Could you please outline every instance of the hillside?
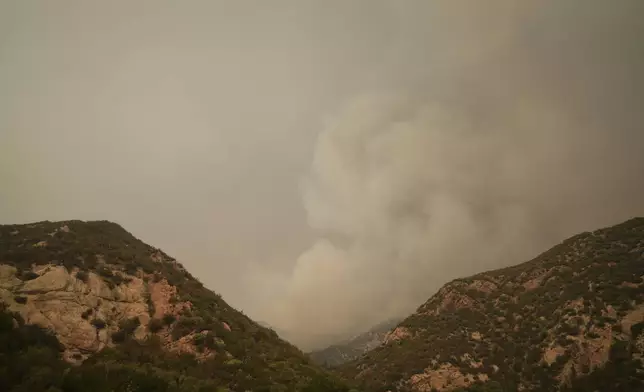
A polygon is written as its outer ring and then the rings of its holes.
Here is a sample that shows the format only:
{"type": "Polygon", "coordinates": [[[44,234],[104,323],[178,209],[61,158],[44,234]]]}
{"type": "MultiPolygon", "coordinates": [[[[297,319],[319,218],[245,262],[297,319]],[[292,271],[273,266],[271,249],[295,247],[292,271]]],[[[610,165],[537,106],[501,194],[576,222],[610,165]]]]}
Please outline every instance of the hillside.
{"type": "Polygon", "coordinates": [[[94,222],[68,221],[0,226],[0,372],[0,390],[7,391],[201,391],[340,391],[348,389],[333,376],[309,362],[308,358],[296,348],[280,339],[272,330],[263,327],[229,306],[220,296],[207,289],[186,271],[181,264],[160,250],[145,244],[116,224],[104,221],[94,222]]]}
{"type": "Polygon", "coordinates": [[[644,218],[637,218],[612,227],[580,234],[567,240],[528,262],[512,267],[484,273],[450,282],[395,328],[388,343],[369,352],[357,360],[341,366],[339,370],[345,377],[358,380],[367,391],[442,391],[446,390],[495,391],[549,391],[562,390],[585,391],[644,391],[644,376],[642,366],[644,345],[644,218]]]}
{"type": "Polygon", "coordinates": [[[390,320],[377,325],[368,331],[357,336],[347,341],[330,346],[321,350],[314,351],[308,354],[315,363],[329,367],[334,367],[357,358],[362,355],[380,345],[384,342],[390,330],[396,326],[400,320],[390,320]]]}

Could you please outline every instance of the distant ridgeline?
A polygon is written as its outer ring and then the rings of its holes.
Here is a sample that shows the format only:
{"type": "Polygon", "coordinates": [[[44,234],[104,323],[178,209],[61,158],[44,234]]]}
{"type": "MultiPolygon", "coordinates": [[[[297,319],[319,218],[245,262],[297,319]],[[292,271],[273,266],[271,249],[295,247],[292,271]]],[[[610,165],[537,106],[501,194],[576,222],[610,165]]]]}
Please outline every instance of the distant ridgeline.
{"type": "Polygon", "coordinates": [[[355,359],[382,344],[386,339],[390,331],[401,321],[396,319],[387,321],[376,326],[367,332],[361,334],[343,343],[335,344],[324,349],[311,352],[309,355],[314,362],[327,367],[334,367],[355,359]]]}

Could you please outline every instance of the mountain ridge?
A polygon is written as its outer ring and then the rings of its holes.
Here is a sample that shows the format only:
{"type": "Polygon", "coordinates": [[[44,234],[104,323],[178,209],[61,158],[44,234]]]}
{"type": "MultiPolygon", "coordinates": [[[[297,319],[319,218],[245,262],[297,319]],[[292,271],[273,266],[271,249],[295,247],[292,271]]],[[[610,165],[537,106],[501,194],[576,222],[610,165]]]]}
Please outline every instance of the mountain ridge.
{"type": "Polygon", "coordinates": [[[0,369],[12,383],[2,390],[49,391],[74,391],[89,388],[99,391],[143,391],[151,385],[160,391],[234,391],[347,390],[346,385],[336,377],[316,366],[298,349],[228,305],[219,295],[207,289],[176,260],[159,249],[143,243],[117,224],[106,221],[73,221],[0,225],[0,297],[3,326],[0,330],[2,350],[14,356],[14,360],[0,363],[0,369]],[[34,350],[42,350],[50,360],[46,364],[31,359],[34,350]],[[36,387],[29,378],[34,374],[47,374],[36,387]],[[64,377],[52,376],[53,367],[66,369],[64,377]],[[34,344],[40,341],[52,342],[43,346],[34,344]],[[15,340],[24,345],[15,349],[15,340]]]}
{"type": "Polygon", "coordinates": [[[447,283],[391,332],[389,341],[351,362],[341,365],[337,370],[348,379],[356,379],[366,391],[443,391],[460,390],[545,391],[644,390],[642,361],[644,348],[644,256],[644,218],[634,218],[617,225],[575,235],[529,261],[513,266],[477,274],[447,283]]]}

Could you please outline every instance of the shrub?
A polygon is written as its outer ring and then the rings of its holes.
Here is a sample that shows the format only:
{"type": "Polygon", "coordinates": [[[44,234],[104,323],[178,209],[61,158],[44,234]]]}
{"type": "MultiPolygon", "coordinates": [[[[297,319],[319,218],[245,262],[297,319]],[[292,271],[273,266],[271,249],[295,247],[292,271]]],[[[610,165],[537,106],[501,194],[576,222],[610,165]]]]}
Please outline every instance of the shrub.
{"type": "Polygon", "coordinates": [[[76,273],[76,278],[84,282],[85,283],[87,283],[89,279],[89,274],[87,271],[81,270],[76,273]]]}
{"type": "Polygon", "coordinates": [[[117,343],[121,343],[128,339],[140,325],[140,321],[138,317],[133,317],[125,320],[122,320],[119,324],[120,329],[116,332],[112,334],[112,340],[117,343]]]}
{"type": "Polygon", "coordinates": [[[609,357],[611,361],[619,362],[623,362],[629,360],[631,356],[629,348],[629,344],[627,341],[623,341],[617,340],[612,345],[609,352],[609,357]]]}
{"type": "Polygon", "coordinates": [[[125,266],[125,272],[130,275],[136,275],[138,271],[137,266],[133,263],[127,263],[125,266]]]}
{"type": "Polygon", "coordinates": [[[108,268],[103,266],[97,269],[98,274],[106,278],[110,278],[114,277],[114,275],[112,271],[108,268]]]}
{"type": "Polygon", "coordinates": [[[133,332],[140,325],[140,321],[138,317],[134,316],[136,317],[129,318],[125,320],[122,320],[119,324],[120,329],[121,329],[125,330],[129,332],[133,332]]]}
{"type": "Polygon", "coordinates": [[[91,324],[98,330],[104,329],[106,326],[107,325],[105,321],[99,318],[96,318],[91,321],[91,324]]]}
{"type": "Polygon", "coordinates": [[[151,331],[149,332],[155,333],[163,329],[164,325],[162,320],[160,319],[158,319],[154,318],[156,319],[151,319],[149,323],[148,328],[151,331]]]}
{"type": "Polygon", "coordinates": [[[644,329],[644,322],[639,322],[641,323],[637,323],[631,326],[630,330],[631,330],[632,337],[633,339],[637,339],[638,337],[644,329]]]}
{"type": "Polygon", "coordinates": [[[20,275],[20,279],[26,281],[32,280],[38,278],[39,276],[38,274],[32,271],[23,271],[20,275]]]}
{"type": "MultiPolygon", "coordinates": [[[[188,334],[194,330],[199,328],[200,326],[204,326],[205,322],[203,318],[199,317],[182,317],[177,320],[172,331],[172,335],[173,339],[177,339],[188,334]]],[[[217,334],[223,334],[227,331],[222,327],[220,323],[217,323],[217,327],[219,327],[219,330],[216,330],[217,334]]]]}
{"type": "Polygon", "coordinates": [[[166,325],[170,325],[176,321],[176,317],[172,314],[167,314],[163,316],[163,323],[166,325]]]}
{"type": "Polygon", "coordinates": [[[122,343],[126,340],[127,336],[126,332],[124,330],[120,330],[116,332],[115,332],[111,335],[112,341],[115,343],[122,343]]]}
{"type": "Polygon", "coordinates": [[[116,284],[114,285],[119,285],[125,282],[127,283],[125,279],[119,274],[113,274],[113,276],[111,278],[112,283],[116,284]]]}

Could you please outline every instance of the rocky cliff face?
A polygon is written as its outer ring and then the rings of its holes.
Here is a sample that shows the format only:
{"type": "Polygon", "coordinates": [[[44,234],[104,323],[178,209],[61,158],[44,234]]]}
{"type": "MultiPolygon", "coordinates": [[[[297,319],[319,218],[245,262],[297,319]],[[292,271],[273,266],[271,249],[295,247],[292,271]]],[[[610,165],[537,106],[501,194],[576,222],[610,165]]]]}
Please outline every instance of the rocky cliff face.
{"type": "Polygon", "coordinates": [[[143,322],[137,329],[137,336],[143,338],[145,334],[145,329],[150,319],[148,306],[145,297],[148,293],[146,285],[141,278],[127,276],[129,282],[110,289],[97,274],[89,272],[85,283],[75,276],[78,271],[69,271],[63,266],[49,265],[35,266],[32,271],[38,276],[28,282],[15,278],[17,268],[4,264],[0,268],[0,300],[8,304],[11,311],[18,311],[28,324],[37,324],[54,332],[66,349],[65,356],[68,360],[81,359],[92,353],[99,351],[111,342],[111,332],[117,332],[119,322],[136,316],[143,322]],[[105,321],[105,327],[98,329],[91,324],[96,320],[105,321]]]}
{"type": "MultiPolygon", "coordinates": [[[[29,272],[33,273],[31,280],[25,281],[16,278],[17,269],[9,265],[0,265],[0,300],[8,305],[10,311],[18,312],[27,324],[35,324],[53,331],[65,348],[64,359],[73,362],[86,359],[90,355],[115,344],[113,337],[120,329],[121,325],[131,319],[139,319],[137,327],[132,331],[133,336],[142,340],[150,335],[149,328],[150,320],[155,319],[161,321],[170,317],[175,319],[192,306],[189,302],[176,302],[176,288],[163,279],[155,282],[153,276],[142,274],[134,276],[116,271],[110,273],[119,275],[123,282],[117,286],[110,286],[95,272],[81,272],[77,269],[69,271],[63,266],[47,264],[34,266],[29,272]]],[[[170,350],[192,352],[188,346],[174,343],[168,334],[162,335],[166,348],[170,350]]]]}
{"type": "MultiPolygon", "coordinates": [[[[344,390],[344,386],[331,375],[309,363],[309,359],[293,346],[280,339],[274,332],[259,325],[231,307],[187,272],[181,264],[158,249],[143,243],[117,225],[109,222],[43,222],[27,225],[0,226],[0,288],[1,318],[23,328],[15,331],[0,328],[0,342],[7,341],[9,334],[30,336],[30,324],[51,332],[61,347],[63,360],[77,364],[68,379],[48,382],[64,390],[65,384],[91,385],[108,390],[130,384],[129,390],[147,390],[145,385],[165,385],[170,391],[278,390],[315,388],[319,384],[330,390],[344,390]],[[111,383],[122,383],[117,386],[108,387],[111,383]]],[[[18,358],[31,358],[28,350],[18,358]]],[[[0,360],[0,375],[6,370],[0,360]]],[[[22,343],[34,343],[30,337],[22,343]]],[[[40,390],[23,386],[29,390],[40,390]]]]}
{"type": "Polygon", "coordinates": [[[401,320],[389,320],[374,327],[370,330],[355,337],[345,342],[333,345],[321,350],[314,351],[308,354],[315,363],[329,367],[334,367],[355,359],[369,351],[379,346],[388,339],[392,329],[401,320]]]}
{"type": "Polygon", "coordinates": [[[582,234],[567,240],[529,262],[512,267],[456,280],[446,285],[388,335],[384,344],[355,361],[344,365],[340,369],[344,376],[359,379],[367,390],[398,391],[500,390],[504,391],[609,390],[644,390],[644,371],[642,362],[644,333],[644,219],[638,218],[613,227],[582,234]]]}

